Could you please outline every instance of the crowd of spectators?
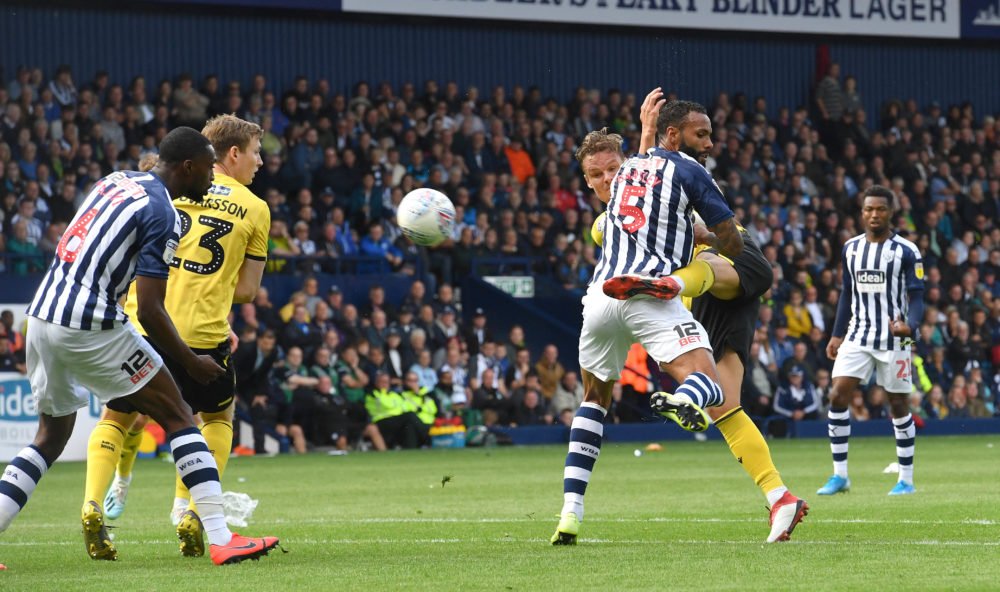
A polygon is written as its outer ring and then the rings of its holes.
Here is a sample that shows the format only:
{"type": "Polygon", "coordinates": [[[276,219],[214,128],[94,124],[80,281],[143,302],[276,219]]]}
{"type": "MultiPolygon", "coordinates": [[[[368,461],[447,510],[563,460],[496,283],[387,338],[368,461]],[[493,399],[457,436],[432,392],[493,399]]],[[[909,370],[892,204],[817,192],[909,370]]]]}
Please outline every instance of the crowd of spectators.
{"type": "MultiPolygon", "coordinates": [[[[173,125],[199,126],[211,115],[230,112],[263,126],[263,164],[250,187],[271,209],[268,273],[299,274],[303,288],[287,303],[270,303],[266,289],[232,319],[242,339],[237,358],[241,398],[261,431],[273,423],[301,451],[308,443],[345,446],[361,437],[373,447],[424,445],[435,418],[455,416],[492,426],[567,422],[583,395],[578,375],[559,366],[554,346],[529,352],[520,327],[495,337],[479,310],[466,327],[452,287],[457,278],[494,269],[505,260],[529,261],[522,269],[551,278],[575,294],[585,287],[599,251],[588,231],[601,205],[583,182],[573,152],[585,133],[605,127],[624,136],[626,151],[638,147],[638,102],[635,93],[579,88],[567,101],[549,97],[538,87],[461,88],[455,82],[393,85],[361,81],[345,93],[327,81],[298,77],[286,90],[259,74],[246,84],[209,75],[197,82],[186,74],[151,85],[140,75],[121,85],[105,71],[78,85],[69,66],[50,73],[26,66],[0,88],[0,263],[8,277],[42,270],[91,184],[114,169],[134,169],[173,125]],[[458,224],[448,242],[430,251],[404,239],[394,221],[395,209],[406,192],[421,185],[445,192],[455,203],[458,224]],[[345,302],[339,289],[320,295],[312,272],[408,274],[414,288],[398,309],[379,287],[363,302],[345,302]]],[[[844,241],[860,233],[858,194],[873,183],[892,187],[899,201],[893,227],[920,247],[926,271],[926,314],[914,352],[914,413],[924,418],[984,416],[1000,412],[1000,280],[1000,122],[965,103],[945,106],[888,99],[874,119],[861,106],[859,83],[833,66],[802,106],[770,106],[764,98],[719,92],[709,106],[716,142],[707,166],[774,269],[775,283],[763,302],[743,399],[753,414],[813,418],[824,411],[832,363],[824,354],[841,288],[839,259],[844,241]]],[[[886,417],[885,396],[876,387],[859,390],[851,411],[859,419],[886,417]]],[[[3,327],[11,345],[0,347],[0,366],[18,353],[14,327],[3,327]]],[[[624,402],[618,419],[631,417],[624,402]]]]}

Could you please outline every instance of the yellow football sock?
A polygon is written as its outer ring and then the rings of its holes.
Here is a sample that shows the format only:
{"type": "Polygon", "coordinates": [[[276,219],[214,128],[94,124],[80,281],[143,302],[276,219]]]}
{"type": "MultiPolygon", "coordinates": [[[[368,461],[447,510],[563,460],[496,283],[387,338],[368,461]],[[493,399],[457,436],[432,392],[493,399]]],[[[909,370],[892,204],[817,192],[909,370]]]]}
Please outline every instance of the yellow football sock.
{"type": "Polygon", "coordinates": [[[768,446],[764,438],[756,426],[741,407],[737,407],[717,420],[715,424],[724,437],[731,451],[743,468],[751,477],[765,495],[776,488],[784,486],[779,473],[773,463],[768,446]]]}
{"type": "Polygon", "coordinates": [[[684,283],[684,288],[680,291],[681,296],[694,297],[700,296],[711,289],[715,281],[715,275],[709,263],[703,260],[695,259],[690,262],[687,266],[673,272],[673,276],[682,279],[684,283]]]}
{"type": "MultiPolygon", "coordinates": [[[[217,464],[220,480],[225,470],[231,453],[233,434],[233,426],[232,421],[221,420],[211,420],[201,425],[200,429],[217,464]]],[[[190,499],[190,493],[178,476],[175,482],[175,497],[190,499]]],[[[193,500],[189,505],[189,509],[196,510],[193,500]]]]}
{"type": "Polygon", "coordinates": [[[118,463],[117,470],[118,476],[126,478],[131,475],[145,429],[135,432],[129,431],[126,436],[122,448],[121,458],[118,463]]]}
{"type": "Polygon", "coordinates": [[[95,501],[103,508],[103,501],[109,485],[113,477],[121,454],[127,428],[119,423],[109,420],[101,420],[97,424],[90,435],[87,451],[87,464],[84,503],[95,501]]]}

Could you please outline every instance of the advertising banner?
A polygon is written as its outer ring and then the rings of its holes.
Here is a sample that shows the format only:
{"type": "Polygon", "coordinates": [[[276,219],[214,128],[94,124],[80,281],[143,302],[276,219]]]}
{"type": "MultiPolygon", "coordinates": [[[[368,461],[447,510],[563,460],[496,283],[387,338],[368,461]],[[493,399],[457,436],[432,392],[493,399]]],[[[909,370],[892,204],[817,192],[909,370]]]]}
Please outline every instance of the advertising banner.
{"type": "MultiPolygon", "coordinates": [[[[38,425],[37,406],[27,377],[16,373],[0,373],[0,462],[9,462],[25,446],[31,443],[36,434],[38,425]]],[[[101,404],[91,395],[88,407],[79,410],[73,434],[59,460],[81,461],[86,459],[87,445],[90,433],[98,422],[101,411],[101,404]]]]}
{"type": "Polygon", "coordinates": [[[961,4],[959,0],[342,0],[343,11],[448,17],[577,23],[593,25],[626,25],[630,26],[822,34],[936,38],[959,38],[961,4]]]}

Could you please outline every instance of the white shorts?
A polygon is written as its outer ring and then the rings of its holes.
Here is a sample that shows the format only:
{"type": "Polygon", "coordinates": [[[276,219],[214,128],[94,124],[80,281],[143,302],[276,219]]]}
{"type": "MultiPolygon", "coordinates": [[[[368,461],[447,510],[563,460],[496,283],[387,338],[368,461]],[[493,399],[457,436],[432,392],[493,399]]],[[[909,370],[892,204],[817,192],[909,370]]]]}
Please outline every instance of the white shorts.
{"type": "Polygon", "coordinates": [[[863,347],[849,341],[844,341],[838,350],[832,372],[832,378],[844,376],[857,378],[864,382],[870,379],[874,367],[876,374],[876,382],[889,393],[908,394],[912,391],[912,356],[909,349],[901,351],[889,350],[879,350],[863,347]]]}
{"type": "Polygon", "coordinates": [[[163,367],[163,360],[147,341],[140,336],[132,324],[127,322],[113,329],[88,331],[65,327],[29,316],[26,339],[26,359],[29,380],[39,413],[59,417],[71,414],[88,404],[88,389],[101,403],[137,392],[163,367]]]}
{"type": "Polygon", "coordinates": [[[611,298],[605,295],[600,284],[592,284],[583,298],[583,324],[579,344],[579,362],[581,367],[605,382],[619,379],[631,345],[637,341],[657,363],[668,363],[685,353],[697,349],[712,351],[707,333],[704,328],[683,305],[680,298],[664,300],[642,295],[624,301],[611,298]]]}

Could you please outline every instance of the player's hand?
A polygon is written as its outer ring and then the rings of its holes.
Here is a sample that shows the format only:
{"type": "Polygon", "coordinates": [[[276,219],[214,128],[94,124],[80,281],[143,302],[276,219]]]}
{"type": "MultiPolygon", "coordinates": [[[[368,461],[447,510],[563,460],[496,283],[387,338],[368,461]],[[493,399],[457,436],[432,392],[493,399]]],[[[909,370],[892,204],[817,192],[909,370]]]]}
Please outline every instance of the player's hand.
{"type": "Polygon", "coordinates": [[[694,234],[694,240],[696,245],[714,245],[717,239],[716,235],[712,232],[704,225],[695,223],[693,226],[694,234]]]}
{"type": "Polygon", "coordinates": [[[220,378],[226,373],[225,369],[218,365],[212,357],[208,355],[197,355],[186,369],[185,369],[192,378],[201,384],[208,384],[220,378]]]}
{"type": "Polygon", "coordinates": [[[900,316],[893,320],[890,326],[891,333],[896,337],[911,337],[912,333],[911,329],[902,317],[900,316]]]}
{"type": "Polygon", "coordinates": [[[843,337],[831,337],[827,346],[826,350],[826,354],[830,360],[835,360],[840,347],[843,341],[843,337]]]}
{"type": "Polygon", "coordinates": [[[235,352],[239,345],[239,339],[235,332],[230,328],[229,336],[229,340],[230,352],[235,352]]]}
{"type": "Polygon", "coordinates": [[[663,92],[661,87],[657,87],[648,93],[643,102],[640,109],[640,120],[643,131],[651,131],[655,134],[657,120],[660,110],[667,101],[663,98],[663,92]]]}

